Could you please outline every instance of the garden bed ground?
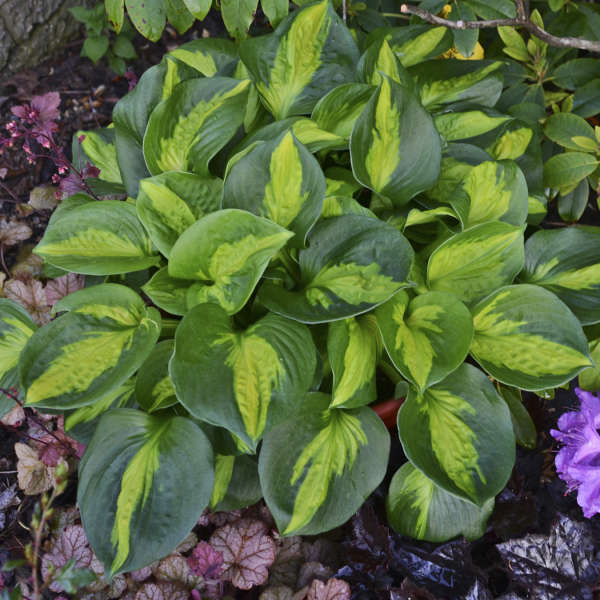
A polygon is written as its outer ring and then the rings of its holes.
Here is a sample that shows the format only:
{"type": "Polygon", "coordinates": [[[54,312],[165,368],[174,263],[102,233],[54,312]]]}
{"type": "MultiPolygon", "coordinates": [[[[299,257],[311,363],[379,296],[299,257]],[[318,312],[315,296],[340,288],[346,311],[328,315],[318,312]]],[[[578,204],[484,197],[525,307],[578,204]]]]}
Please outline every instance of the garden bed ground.
{"type": "MultiPolygon", "coordinates": [[[[561,413],[578,405],[573,392],[560,390],[554,399],[541,399],[531,393],[524,401],[539,431],[537,448],[531,451],[519,448],[515,469],[507,487],[499,496],[485,536],[473,543],[460,540],[440,545],[414,542],[387,530],[385,515],[385,495],[391,476],[405,460],[397,435],[393,434],[392,456],[386,480],[350,523],[320,538],[325,552],[312,562],[322,562],[323,571],[315,570],[316,577],[325,579],[333,575],[349,583],[353,598],[369,600],[465,598],[481,600],[491,598],[546,598],[569,599],[600,598],[600,516],[585,521],[573,495],[565,495],[565,484],[557,478],[554,466],[555,444],[548,434],[561,413]]],[[[95,66],[88,60],[79,57],[80,43],[76,43],[61,57],[15,76],[0,87],[0,123],[8,122],[11,106],[50,91],[58,91],[61,96],[61,126],[58,139],[68,149],[74,131],[107,125],[114,105],[128,90],[128,80],[113,74],[102,62],[95,66]]],[[[16,217],[31,227],[32,237],[7,248],[4,255],[5,267],[10,270],[41,236],[51,211],[31,208],[27,203],[33,189],[50,183],[54,169],[52,164],[44,162],[29,165],[23,152],[15,148],[2,154],[0,165],[8,170],[4,182],[12,194],[0,189],[0,216],[16,217]]],[[[15,442],[26,442],[27,424],[0,428],[0,565],[10,556],[17,557],[31,538],[26,526],[30,521],[36,496],[23,496],[17,489],[15,442]],[[9,503],[10,490],[15,491],[9,503]]],[[[155,45],[139,40],[136,48],[140,57],[132,67],[136,75],[158,60],[165,50],[181,41],[167,29],[160,44],[155,45]]],[[[64,507],[75,505],[75,489],[72,483],[58,503],[64,507]]],[[[256,588],[247,592],[236,592],[238,598],[258,598],[261,592],[256,588]]],[[[218,33],[222,26],[216,20],[208,22],[211,33],[218,33]]],[[[598,212],[590,212],[585,221],[599,225],[598,212]]],[[[214,528],[214,524],[199,528],[199,534],[208,536],[214,528]]],[[[4,583],[9,590],[14,581],[9,574],[4,583]]],[[[203,34],[200,28],[184,37],[203,34]]]]}

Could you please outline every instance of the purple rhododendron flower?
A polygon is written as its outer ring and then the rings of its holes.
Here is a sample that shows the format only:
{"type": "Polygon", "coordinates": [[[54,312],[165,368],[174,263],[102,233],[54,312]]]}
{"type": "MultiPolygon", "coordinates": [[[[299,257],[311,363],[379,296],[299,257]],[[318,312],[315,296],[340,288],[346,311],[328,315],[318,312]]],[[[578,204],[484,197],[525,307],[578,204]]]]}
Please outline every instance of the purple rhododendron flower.
{"type": "Polygon", "coordinates": [[[551,430],[550,434],[556,439],[564,444],[556,456],[555,461],[557,471],[560,477],[567,483],[568,491],[578,490],[577,502],[582,508],[585,517],[589,518],[600,512],[600,435],[598,431],[600,427],[600,398],[592,393],[576,388],[575,392],[581,403],[580,411],[566,412],[558,420],[559,430],[551,430]]]}

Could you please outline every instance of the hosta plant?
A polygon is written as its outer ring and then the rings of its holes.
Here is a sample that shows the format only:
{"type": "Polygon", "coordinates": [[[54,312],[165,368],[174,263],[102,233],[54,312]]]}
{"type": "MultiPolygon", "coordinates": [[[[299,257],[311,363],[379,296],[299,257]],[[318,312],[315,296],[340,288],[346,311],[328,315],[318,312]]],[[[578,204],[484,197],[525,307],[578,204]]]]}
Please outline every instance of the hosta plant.
{"type": "Polygon", "coordinates": [[[535,436],[519,390],[543,390],[564,384],[593,364],[583,327],[600,321],[600,230],[588,226],[539,231],[545,196],[538,183],[543,158],[521,160],[541,125],[530,125],[494,108],[503,93],[503,61],[437,59],[453,45],[446,29],[410,25],[354,37],[326,0],[293,11],[272,34],[236,44],[207,38],[180,46],[142,76],[136,88],[116,105],[111,127],[85,133],[81,156],[101,170],[98,180],[86,180],[96,197],[79,192],[61,202],[36,250],[50,278],[69,272],[86,275],[86,287],[66,296],[53,307],[56,318],[39,329],[15,303],[0,299],[1,385],[18,385],[27,406],[64,413],[67,432],[88,446],[79,468],[78,500],[88,540],[110,575],[137,569],[170,552],[193,527],[205,507],[230,510],[264,498],[282,535],[319,533],[344,523],[385,477],[390,444],[389,432],[369,405],[403,381],[409,390],[398,416],[398,431],[408,462],[393,476],[388,497],[389,520],[399,532],[434,542],[460,535],[477,538],[512,470],[516,441],[530,446],[535,436]]]}

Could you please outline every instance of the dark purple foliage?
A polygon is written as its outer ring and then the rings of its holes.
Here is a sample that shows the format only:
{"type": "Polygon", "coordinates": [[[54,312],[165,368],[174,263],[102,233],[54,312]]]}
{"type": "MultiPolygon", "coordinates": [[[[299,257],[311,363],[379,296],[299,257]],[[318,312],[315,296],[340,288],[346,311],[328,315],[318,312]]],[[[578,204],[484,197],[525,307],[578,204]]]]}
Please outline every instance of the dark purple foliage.
{"type": "Polygon", "coordinates": [[[204,579],[213,580],[219,579],[223,569],[223,556],[221,552],[215,551],[209,543],[202,541],[194,548],[191,556],[187,560],[191,571],[196,575],[201,575],[204,579]]]}

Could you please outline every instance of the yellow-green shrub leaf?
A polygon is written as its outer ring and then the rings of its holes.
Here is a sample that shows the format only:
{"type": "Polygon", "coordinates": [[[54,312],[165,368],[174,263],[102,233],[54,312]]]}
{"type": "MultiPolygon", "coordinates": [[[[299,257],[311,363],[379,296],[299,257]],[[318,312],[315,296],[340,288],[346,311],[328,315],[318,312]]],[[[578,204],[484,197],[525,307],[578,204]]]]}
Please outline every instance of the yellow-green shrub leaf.
{"type": "Polygon", "coordinates": [[[530,236],[525,245],[525,266],[519,277],[520,281],[541,286],[553,292],[570,308],[584,326],[600,322],[600,227],[570,227],[565,229],[541,230],[530,236]]]}
{"type": "Polygon", "coordinates": [[[231,139],[238,128],[243,122],[245,108],[248,95],[249,81],[216,76],[185,81],[175,87],[171,95],[156,106],[149,118],[143,142],[144,156],[150,173],[156,175],[162,172],[174,170],[189,171],[204,176],[209,175],[208,164],[212,157],[231,139]]]}
{"type": "Polygon", "coordinates": [[[268,219],[295,233],[295,238],[289,243],[297,247],[303,247],[308,233],[321,214],[326,188],[325,178],[318,162],[306,148],[298,141],[290,130],[273,140],[258,144],[242,157],[228,170],[223,189],[222,207],[242,209],[268,219]]]}
{"type": "Polygon", "coordinates": [[[477,539],[484,534],[487,520],[491,514],[494,506],[494,500],[490,499],[481,507],[448,492],[434,482],[408,462],[397,471],[392,479],[386,501],[387,514],[391,527],[402,535],[431,542],[443,542],[460,535],[469,540],[477,539]]]}
{"type": "Polygon", "coordinates": [[[179,400],[192,415],[207,422],[227,428],[251,448],[255,448],[258,441],[268,428],[295,410],[294,404],[298,396],[303,394],[310,388],[316,366],[316,352],[308,327],[276,315],[268,314],[244,331],[234,329],[232,320],[222,308],[213,304],[203,304],[193,308],[180,323],[175,336],[175,352],[170,365],[170,373],[179,400]]]}
{"type": "Polygon", "coordinates": [[[323,394],[309,394],[302,402],[302,414],[286,421],[265,435],[259,459],[259,474],[265,500],[275,519],[279,530],[285,535],[316,534],[342,524],[354,514],[364,500],[380,483],[385,473],[390,445],[389,435],[380,418],[368,407],[353,409],[327,409],[331,399],[323,394]]]}
{"type": "Polygon", "coordinates": [[[171,552],[189,533],[208,504],[213,486],[213,453],[209,442],[201,429],[188,418],[164,416],[155,417],[133,409],[118,409],[110,411],[103,416],[79,466],[78,504],[87,538],[109,577],[121,572],[135,570],[146,566],[171,552]],[[173,497],[177,497],[176,511],[173,504],[173,497]]]}
{"type": "Polygon", "coordinates": [[[330,323],[328,328],[327,351],[333,374],[333,385],[331,407],[339,407],[352,408],[369,404],[376,399],[375,371],[381,352],[381,337],[377,328],[377,321],[372,313],[330,323]]]}
{"type": "Polygon", "coordinates": [[[565,113],[562,112],[551,115],[546,121],[544,127],[544,134],[553,141],[568,149],[575,150],[588,150],[595,151],[598,147],[598,141],[595,136],[594,129],[588,124],[586,120],[579,116],[571,113],[565,113]],[[587,144],[584,140],[588,140],[587,144]]]}
{"type": "Polygon", "coordinates": [[[392,201],[393,205],[403,205],[420,192],[432,186],[438,178],[440,172],[441,152],[440,138],[430,115],[424,110],[416,96],[407,88],[385,77],[380,86],[368,102],[354,125],[350,140],[350,150],[353,173],[360,183],[392,201]]]}
{"type": "Polygon", "coordinates": [[[430,290],[450,292],[467,304],[477,301],[501,286],[511,283],[523,267],[524,259],[524,251],[523,228],[500,222],[490,222],[475,226],[448,239],[431,254],[427,267],[427,284],[430,290]]]}
{"type": "Polygon", "coordinates": [[[451,493],[482,506],[505,486],[514,465],[515,451],[515,440],[509,411],[507,406],[485,374],[474,366],[464,363],[441,382],[430,387],[421,395],[412,387],[398,415],[398,430],[405,454],[415,466],[438,485],[451,493]]]}
{"type": "Polygon", "coordinates": [[[22,352],[20,363],[20,377],[26,404],[36,407],[63,409],[84,406],[95,402],[128,379],[139,367],[152,350],[159,336],[161,325],[160,315],[155,308],[146,308],[142,299],[132,289],[116,284],[102,284],[80,290],[64,298],[55,306],[57,311],[69,311],[37,331],[29,340],[22,352]]]}
{"type": "Polygon", "coordinates": [[[593,155],[580,152],[565,152],[565,153],[554,155],[544,164],[544,181],[545,185],[559,190],[562,195],[565,195],[576,188],[580,181],[595,171],[600,163],[593,155]]]}
{"type": "Polygon", "coordinates": [[[351,34],[338,16],[329,0],[321,0],[295,11],[283,20],[274,32],[268,36],[248,39],[240,47],[240,55],[267,109],[279,120],[289,116],[310,113],[319,99],[330,90],[341,84],[354,81],[354,70],[359,57],[357,47],[351,34]]]}
{"type": "Polygon", "coordinates": [[[270,281],[265,281],[260,289],[258,298],[263,305],[274,312],[307,323],[327,322],[360,314],[385,301],[400,289],[409,285],[407,278],[414,252],[405,237],[392,226],[373,218],[360,215],[345,215],[327,219],[317,224],[309,237],[309,247],[299,252],[300,281],[296,289],[288,290],[270,281]]]}
{"type": "Polygon", "coordinates": [[[206,178],[189,173],[170,171],[140,181],[140,190],[136,203],[137,214],[157,248],[168,258],[172,247],[182,233],[204,215],[217,210],[220,206],[223,184],[219,178],[206,178]]]}
{"type": "Polygon", "coordinates": [[[387,353],[398,370],[421,391],[443,379],[460,365],[467,356],[473,335],[472,317],[467,307],[454,296],[443,292],[430,292],[418,296],[412,300],[405,291],[401,291],[388,301],[376,309],[376,315],[387,353]]]}
{"type": "Polygon", "coordinates": [[[107,200],[89,202],[66,211],[50,223],[42,239],[33,251],[52,265],[68,271],[90,275],[103,275],[124,273],[141,270],[158,265],[161,258],[154,253],[153,245],[137,216],[135,207],[126,202],[107,200]]]}
{"type": "Polygon", "coordinates": [[[179,238],[171,250],[168,272],[169,276],[180,279],[197,280],[189,289],[187,296],[188,307],[205,302],[216,302],[230,314],[234,314],[242,308],[250,296],[270,260],[285,244],[292,237],[293,233],[266,219],[238,209],[227,209],[208,214],[186,230],[179,238]]]}
{"type": "Polygon", "coordinates": [[[588,344],[579,321],[562,301],[550,291],[534,285],[524,284],[504,287],[489,295],[472,309],[475,331],[471,352],[479,364],[498,381],[519,388],[532,391],[553,388],[569,381],[585,368],[591,366],[588,344]]]}

